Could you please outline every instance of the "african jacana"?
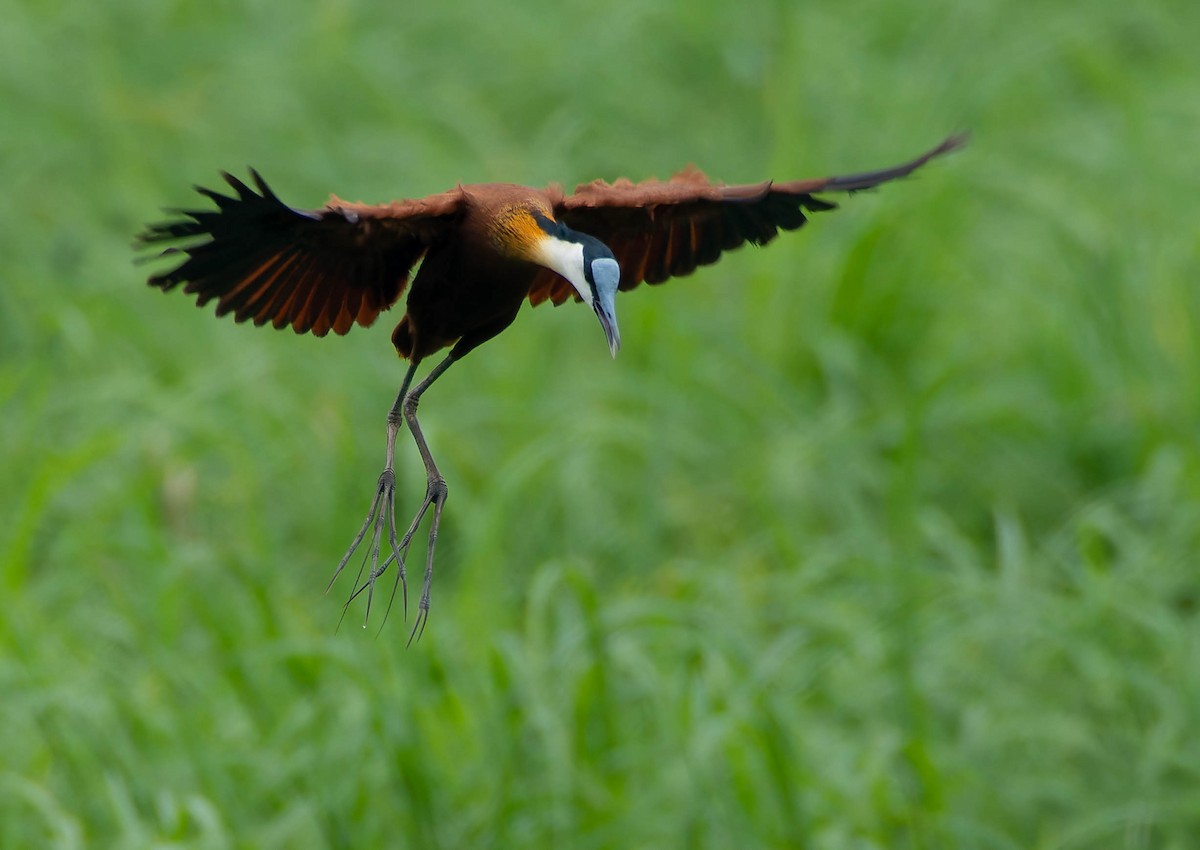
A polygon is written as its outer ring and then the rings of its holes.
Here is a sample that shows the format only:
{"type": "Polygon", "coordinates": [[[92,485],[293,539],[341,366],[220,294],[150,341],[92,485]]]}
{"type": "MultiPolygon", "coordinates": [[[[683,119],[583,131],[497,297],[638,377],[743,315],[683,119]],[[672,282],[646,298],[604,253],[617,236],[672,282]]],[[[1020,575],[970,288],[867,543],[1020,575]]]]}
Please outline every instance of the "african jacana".
{"type": "Polygon", "coordinates": [[[367,616],[375,583],[394,559],[407,610],[406,556],[417,528],[432,505],[422,594],[410,641],[427,623],[436,538],[447,490],[415,416],[421,395],[458,359],[507,328],[524,302],[581,300],[595,311],[614,357],[621,343],[614,307],[616,292],[685,275],[747,242],[760,246],[806,222],[806,212],[831,210],[836,206],[813,195],[817,192],[856,192],[909,174],[929,160],[963,145],[964,136],[952,136],[922,156],[892,168],[840,177],[728,186],[712,183],[692,167],[665,181],[583,183],[570,196],[554,185],[544,190],[503,183],[463,185],[434,196],[382,205],[353,204],[334,197],[319,210],[297,210],[283,204],[256,171],[250,170],[257,192],[227,173],[221,173],[235,197],[196,187],[216,204],[216,211],[177,211],[183,218],[149,226],[139,237],[144,245],[182,240],[162,254],[183,253],[186,257],[176,268],[150,277],[149,284],[167,291],[181,285],[202,305],[216,298],[216,314],[323,336],[331,330],[343,335],[356,323],[366,327],[401,297],[413,267],[420,264],[407,299],[407,311],[391,334],[395,349],[410,363],[387,419],[386,462],[364,523],[334,571],[335,580],[373,527],[368,579],[355,587],[346,605],[367,588],[367,616]],[[426,496],[402,538],[397,540],[394,512],[394,447],[402,419],[410,429],[427,472],[426,496]],[[450,351],[415,387],[412,383],[421,360],[447,347],[450,351]],[[385,525],[391,554],[380,564],[380,546],[385,525]]]}

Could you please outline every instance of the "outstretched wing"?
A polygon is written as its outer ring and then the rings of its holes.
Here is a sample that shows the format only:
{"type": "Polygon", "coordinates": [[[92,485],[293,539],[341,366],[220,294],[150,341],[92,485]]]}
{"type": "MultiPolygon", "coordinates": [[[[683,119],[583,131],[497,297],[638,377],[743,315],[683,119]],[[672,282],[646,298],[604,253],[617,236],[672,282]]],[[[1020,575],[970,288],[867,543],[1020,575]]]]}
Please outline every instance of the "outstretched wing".
{"type": "MultiPolygon", "coordinates": [[[[655,284],[690,273],[700,266],[713,263],[725,252],[747,243],[764,246],[780,232],[798,229],[807,221],[806,213],[834,209],[836,205],[813,196],[818,192],[856,192],[908,175],[933,158],[962,146],[966,137],[952,136],[918,158],[892,168],[852,175],[787,182],[773,182],[728,186],[711,183],[699,170],[690,167],[665,182],[653,180],[635,184],[622,178],[612,185],[600,180],[578,186],[574,194],[563,198],[555,207],[556,217],[570,228],[595,236],[612,250],[621,268],[620,290],[632,289],[642,282],[655,284]]],[[[552,273],[540,273],[530,291],[530,302],[536,304],[549,300],[559,305],[577,294],[565,280],[552,273]]]]}
{"type": "Polygon", "coordinates": [[[421,199],[376,206],[347,203],[333,197],[327,206],[315,211],[296,210],[283,204],[256,171],[250,170],[257,192],[226,172],[221,174],[236,194],[231,197],[198,186],[196,190],[216,203],[216,211],[178,210],[180,218],[150,226],[137,238],[142,245],[178,242],[159,256],[182,254],[186,258],[174,269],[149,277],[149,284],[167,291],[183,285],[184,291],[196,295],[198,306],[216,298],[218,316],[233,312],[236,322],[252,319],[257,326],[270,322],[278,329],[290,324],[297,333],[346,334],[355,322],[366,327],[397,300],[405,288],[410,271],[433,241],[455,223],[461,211],[461,193],[454,191],[421,199]]]}

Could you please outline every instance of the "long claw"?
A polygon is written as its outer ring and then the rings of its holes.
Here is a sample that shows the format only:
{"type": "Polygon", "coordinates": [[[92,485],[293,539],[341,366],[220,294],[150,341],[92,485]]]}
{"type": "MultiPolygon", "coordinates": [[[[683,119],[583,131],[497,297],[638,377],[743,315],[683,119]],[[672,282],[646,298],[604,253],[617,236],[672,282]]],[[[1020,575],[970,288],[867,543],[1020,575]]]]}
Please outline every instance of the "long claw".
{"type": "Polygon", "coordinates": [[[346,552],[338,564],[325,590],[326,595],[333,585],[346,566],[356,550],[361,543],[376,516],[380,502],[385,490],[385,479],[389,474],[390,470],[385,470],[381,476],[377,485],[376,492],[370,507],[365,521],[346,552]]]}
{"type": "MultiPolygon", "coordinates": [[[[391,560],[395,559],[398,565],[397,579],[393,586],[381,628],[385,625],[393,606],[397,588],[403,587],[402,600],[404,620],[407,621],[407,586],[405,565],[408,549],[407,544],[403,549],[403,553],[397,541],[394,520],[389,526],[389,542],[393,553],[381,568],[381,572],[386,569],[391,560]]],[[[388,497],[388,514],[394,517],[394,490],[388,497]]]]}
{"type": "MultiPolygon", "coordinates": [[[[395,494],[395,472],[389,468],[381,474],[365,521],[338,565],[326,589],[326,594],[366,538],[368,531],[372,531],[370,548],[365,552],[349,596],[343,605],[342,613],[338,624],[339,628],[350,605],[366,590],[367,594],[363,625],[367,623],[372,606],[375,582],[394,560],[397,564],[397,583],[405,587],[404,598],[407,600],[405,558],[408,550],[397,545],[394,514],[395,494]],[[387,528],[387,538],[392,551],[381,564],[380,555],[385,524],[387,528]],[[363,573],[369,563],[370,567],[363,581],[363,573]]],[[[396,593],[393,587],[392,599],[396,593]]]]}
{"type": "Polygon", "coordinates": [[[428,481],[426,498],[421,510],[409,531],[409,537],[414,532],[417,524],[430,504],[434,506],[434,513],[430,524],[425,571],[417,615],[406,646],[410,646],[415,640],[419,642],[429,618],[430,598],[433,570],[434,555],[441,516],[447,494],[447,488],[444,480],[439,476],[428,481]]]}

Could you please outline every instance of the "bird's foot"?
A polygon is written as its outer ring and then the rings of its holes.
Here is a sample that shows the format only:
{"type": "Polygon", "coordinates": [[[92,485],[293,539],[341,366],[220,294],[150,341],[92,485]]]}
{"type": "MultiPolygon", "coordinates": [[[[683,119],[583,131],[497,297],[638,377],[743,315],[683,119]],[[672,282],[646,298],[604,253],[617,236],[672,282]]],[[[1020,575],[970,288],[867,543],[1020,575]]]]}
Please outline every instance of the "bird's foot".
{"type": "Polygon", "coordinates": [[[327,593],[365,539],[368,531],[372,531],[370,548],[365,552],[350,595],[343,606],[342,618],[351,604],[363,591],[368,592],[363,625],[368,621],[374,594],[375,583],[393,561],[397,564],[396,576],[384,621],[391,609],[397,589],[402,587],[403,609],[407,618],[407,588],[405,559],[412,534],[406,535],[402,544],[397,542],[394,513],[395,501],[395,471],[389,466],[381,474],[378,480],[374,497],[363,525],[339,563],[326,589],[327,593]],[[380,554],[385,526],[387,533],[387,539],[391,552],[381,564],[380,554]],[[369,561],[370,568],[364,581],[363,574],[369,561]]]}
{"type": "Polygon", "coordinates": [[[418,640],[423,633],[429,614],[434,555],[442,511],[448,492],[446,482],[439,474],[428,478],[425,497],[403,537],[397,541],[394,513],[395,476],[393,469],[385,469],[378,481],[374,498],[363,525],[338,565],[327,589],[331,587],[367,536],[368,531],[372,531],[371,546],[364,556],[355,580],[355,586],[343,607],[343,617],[353,601],[365,591],[367,598],[364,626],[369,618],[376,581],[395,560],[397,572],[384,620],[390,612],[397,589],[402,589],[403,608],[407,619],[407,601],[406,560],[413,537],[431,506],[433,514],[430,524],[424,576],[418,612],[408,643],[418,640]],[[380,553],[385,525],[391,552],[380,562],[380,553]],[[363,578],[364,569],[368,574],[363,578]]]}
{"type": "Polygon", "coordinates": [[[427,481],[426,495],[420,507],[400,543],[400,548],[406,555],[412,538],[429,508],[433,506],[433,515],[430,523],[424,576],[417,616],[408,641],[409,646],[415,640],[419,640],[428,620],[430,605],[430,593],[433,570],[434,555],[442,511],[448,493],[448,489],[444,479],[439,475],[432,475],[427,481]]]}

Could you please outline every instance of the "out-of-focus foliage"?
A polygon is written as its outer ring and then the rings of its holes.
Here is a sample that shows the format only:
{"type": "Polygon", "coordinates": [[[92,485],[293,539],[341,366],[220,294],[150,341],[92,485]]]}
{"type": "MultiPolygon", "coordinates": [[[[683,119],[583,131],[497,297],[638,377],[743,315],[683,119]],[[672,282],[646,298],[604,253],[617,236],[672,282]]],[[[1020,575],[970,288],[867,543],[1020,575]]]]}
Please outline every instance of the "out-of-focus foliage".
{"type": "MultiPolygon", "coordinates": [[[[1187,848],[1200,836],[1200,625],[1200,174],[1190,147],[1200,133],[1200,71],[1190,2],[722,3],[700,0],[522,2],[0,2],[0,847],[1187,848]],[[450,485],[428,632],[407,652],[399,609],[376,638],[356,605],[335,633],[348,581],[320,594],[368,503],[383,454],[384,418],[403,373],[382,326],[324,341],[236,325],[149,289],[131,259],[131,236],[162,207],[205,203],[187,187],[254,164],[289,203],[316,207],[330,193],[377,202],[486,179],[542,183],[667,174],[691,161],[725,181],[799,177],[891,165],[962,129],[974,131],[972,146],[910,180],[855,197],[765,250],[745,249],[686,280],[621,296],[624,348],[615,363],[589,310],[540,307],[455,368],[425,397],[422,420],[450,485]]],[[[401,437],[401,522],[422,491],[423,472],[401,437]]]]}

